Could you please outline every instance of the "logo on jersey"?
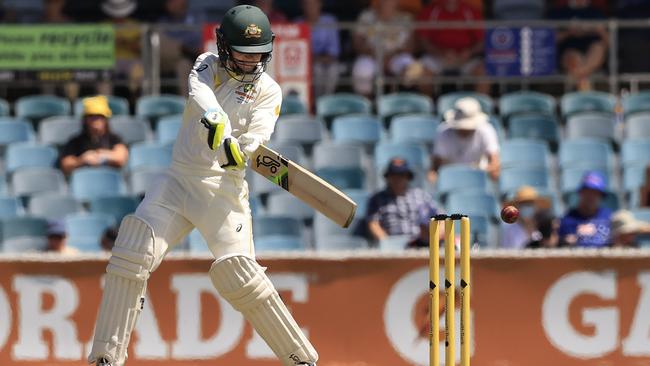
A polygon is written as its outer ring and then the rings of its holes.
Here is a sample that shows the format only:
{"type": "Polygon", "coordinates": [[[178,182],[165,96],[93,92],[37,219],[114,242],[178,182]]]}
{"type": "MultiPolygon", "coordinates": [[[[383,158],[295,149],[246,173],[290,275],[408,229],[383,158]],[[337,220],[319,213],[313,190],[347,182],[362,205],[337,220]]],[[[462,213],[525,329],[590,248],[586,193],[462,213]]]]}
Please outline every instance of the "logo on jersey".
{"type": "Polygon", "coordinates": [[[254,84],[247,83],[240,86],[235,90],[236,97],[236,101],[240,104],[247,104],[252,103],[255,99],[257,92],[254,84]]]}
{"type": "Polygon", "coordinates": [[[240,232],[243,226],[241,223],[239,224],[238,224],[236,228],[236,232],[240,232]]]}
{"type": "Polygon", "coordinates": [[[208,68],[208,65],[206,64],[201,64],[198,68],[194,69],[198,72],[201,72],[208,68]]]}
{"type": "Polygon", "coordinates": [[[246,38],[260,38],[262,35],[262,30],[255,24],[251,24],[249,25],[248,25],[244,32],[245,39],[246,38]]]}

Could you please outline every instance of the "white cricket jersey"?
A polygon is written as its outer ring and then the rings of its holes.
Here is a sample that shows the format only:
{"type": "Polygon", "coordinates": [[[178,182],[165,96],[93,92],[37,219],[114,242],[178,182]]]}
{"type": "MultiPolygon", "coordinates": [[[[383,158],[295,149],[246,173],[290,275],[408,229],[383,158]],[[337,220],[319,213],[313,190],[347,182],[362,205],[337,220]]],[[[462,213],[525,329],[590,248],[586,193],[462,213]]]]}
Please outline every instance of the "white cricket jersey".
{"type": "Polygon", "coordinates": [[[221,108],[228,114],[232,129],[232,136],[237,138],[243,151],[249,156],[262,144],[270,139],[281,108],[282,96],[280,86],[265,72],[254,82],[241,82],[231,78],[226,70],[221,65],[216,54],[206,52],[198,57],[189,76],[189,98],[184,110],[182,124],[174,146],[171,170],[190,175],[209,176],[228,174],[243,179],[245,170],[223,170],[220,165],[226,163],[217,161],[217,153],[209,148],[207,142],[208,130],[199,122],[208,108],[221,108]]]}

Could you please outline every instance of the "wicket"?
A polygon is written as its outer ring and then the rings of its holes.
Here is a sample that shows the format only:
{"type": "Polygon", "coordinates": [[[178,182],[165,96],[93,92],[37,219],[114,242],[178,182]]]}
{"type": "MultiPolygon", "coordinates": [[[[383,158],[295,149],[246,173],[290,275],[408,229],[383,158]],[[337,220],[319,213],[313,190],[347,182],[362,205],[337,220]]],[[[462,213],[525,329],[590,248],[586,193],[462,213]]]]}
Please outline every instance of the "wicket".
{"type": "Polygon", "coordinates": [[[465,215],[454,214],[450,215],[437,215],[430,219],[429,234],[429,255],[430,330],[429,366],[440,366],[439,337],[439,276],[440,252],[439,245],[440,223],[444,221],[445,239],[445,250],[444,254],[445,268],[445,366],[455,365],[455,262],[456,258],[455,249],[455,221],[460,221],[460,265],[461,269],[460,288],[460,300],[461,306],[460,329],[461,366],[470,366],[470,360],[470,263],[470,219],[465,215]]]}

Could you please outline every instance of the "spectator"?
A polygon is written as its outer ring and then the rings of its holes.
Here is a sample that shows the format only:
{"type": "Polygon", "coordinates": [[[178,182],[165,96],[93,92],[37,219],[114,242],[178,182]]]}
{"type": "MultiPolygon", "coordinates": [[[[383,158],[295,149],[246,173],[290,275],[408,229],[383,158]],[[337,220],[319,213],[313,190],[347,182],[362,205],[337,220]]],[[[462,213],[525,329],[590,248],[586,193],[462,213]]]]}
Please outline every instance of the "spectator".
{"type": "Polygon", "coordinates": [[[167,30],[161,33],[161,44],[165,46],[160,47],[161,71],[168,73],[173,72],[177,80],[178,93],[184,96],[188,96],[188,89],[187,76],[190,72],[194,61],[201,52],[202,48],[201,39],[201,34],[194,30],[187,28],[190,26],[195,27],[196,24],[202,23],[202,20],[188,13],[188,0],[166,0],[164,4],[165,8],[165,13],[159,20],[159,22],[167,25],[172,25],[167,30]]]}
{"type": "Polygon", "coordinates": [[[559,231],[561,245],[584,247],[594,247],[599,248],[609,245],[611,241],[610,232],[611,210],[601,205],[601,202],[606,193],[606,185],[604,176],[598,172],[587,172],[583,178],[579,190],[579,199],[576,207],[570,209],[566,215],[562,218],[559,231]]]}
{"type": "Polygon", "coordinates": [[[547,211],[551,206],[551,201],[545,197],[541,197],[533,187],[527,186],[522,186],[516,193],[513,200],[504,204],[505,206],[512,205],[519,209],[519,219],[513,224],[501,224],[500,246],[503,248],[514,249],[523,249],[533,238],[533,234],[538,231],[536,216],[541,211],[547,211]]]}
{"type": "Polygon", "coordinates": [[[314,88],[313,95],[314,99],[320,96],[334,93],[337,85],[339,74],[339,65],[338,60],[340,53],[340,41],[338,29],[334,27],[337,22],[336,17],[330,14],[321,13],[322,4],[322,0],[302,0],[303,17],[297,19],[298,22],[306,22],[311,28],[312,71],[313,73],[314,88]]]}
{"type": "Polygon", "coordinates": [[[412,30],[408,24],[413,20],[411,16],[398,10],[398,0],[381,0],[362,12],[357,20],[358,26],[353,35],[353,46],[357,55],[352,69],[353,87],[356,93],[370,97],[373,92],[373,83],[378,72],[383,72],[404,80],[408,67],[414,63],[412,30]],[[384,57],[380,66],[376,64],[376,53],[380,47],[384,57]],[[376,28],[377,23],[382,23],[382,28],[376,28]]]}
{"type": "Polygon", "coordinates": [[[79,253],[77,249],[67,245],[67,234],[63,220],[53,220],[48,222],[47,235],[47,251],[57,253],[63,255],[75,255],[79,253]]]}
{"type": "Polygon", "coordinates": [[[638,246],[637,240],[639,235],[650,234],[650,223],[649,223],[636,219],[630,210],[619,210],[612,214],[611,220],[612,242],[612,246],[617,247],[634,247],[638,246]]]}
{"type": "Polygon", "coordinates": [[[650,165],[647,165],[645,171],[645,177],[644,182],[639,189],[639,207],[646,207],[650,206],[650,165]]]}
{"type": "Polygon", "coordinates": [[[366,220],[367,227],[372,239],[379,241],[391,235],[409,235],[416,236],[420,234],[420,220],[421,212],[428,210],[436,211],[432,197],[422,189],[409,186],[414,174],[406,161],[400,158],[392,158],[385,172],[386,188],[376,193],[369,199],[366,220]]]}
{"type": "Polygon", "coordinates": [[[534,217],[535,225],[537,229],[531,236],[531,241],[527,244],[526,248],[534,249],[541,248],[545,248],[549,249],[559,247],[559,241],[558,231],[559,227],[559,221],[550,210],[541,210],[536,213],[534,217]]]}
{"type": "MultiPolygon", "coordinates": [[[[481,76],[485,74],[485,69],[483,64],[482,55],[484,43],[483,30],[479,28],[461,29],[453,29],[427,28],[416,31],[419,47],[425,52],[422,58],[423,70],[428,80],[432,80],[434,75],[464,75],[481,76]]],[[[417,20],[424,22],[453,21],[462,21],[476,24],[482,20],[482,15],[472,6],[461,0],[440,0],[425,7],[418,15],[417,20]]],[[[483,82],[477,84],[476,90],[485,93],[489,93],[489,84],[483,82]]],[[[422,91],[431,94],[432,90],[423,89],[422,91]]]]}
{"type": "Polygon", "coordinates": [[[253,0],[251,1],[241,1],[240,4],[249,4],[257,7],[261,9],[267,16],[271,24],[278,23],[287,23],[288,19],[286,15],[281,11],[275,7],[272,0],[253,0]]]}
{"type": "Polygon", "coordinates": [[[432,159],[432,169],[429,174],[429,179],[434,183],[437,177],[437,172],[440,167],[447,164],[465,164],[485,170],[494,180],[498,179],[500,170],[499,149],[499,144],[496,130],[490,123],[486,114],[482,112],[480,104],[475,98],[464,97],[457,100],[454,105],[454,109],[445,112],[444,121],[439,127],[434,142],[434,147],[432,159]]]}
{"type": "Polygon", "coordinates": [[[83,124],[81,133],[69,140],[62,149],[60,165],[65,174],[69,174],[75,169],[84,166],[94,166],[107,165],[120,168],[126,164],[128,157],[128,149],[119,137],[110,132],[108,120],[112,114],[105,96],[96,96],[83,99],[83,124]]]}
{"type": "MultiPolygon", "coordinates": [[[[423,205],[420,210],[418,219],[419,231],[419,235],[414,238],[411,241],[407,243],[407,248],[428,248],[430,244],[429,231],[430,221],[432,217],[441,213],[436,208],[431,205],[423,205]]],[[[441,241],[444,240],[444,230],[439,230],[439,237],[441,241]]]]}
{"type": "Polygon", "coordinates": [[[100,239],[100,245],[102,250],[104,251],[108,251],[108,252],[112,251],[118,232],[117,228],[113,227],[108,227],[103,233],[100,239]]]}
{"type": "Polygon", "coordinates": [[[49,23],[68,23],[72,21],[69,16],[65,14],[64,9],[66,5],[66,0],[45,0],[43,10],[43,18],[40,22],[49,23]]]}
{"type": "MultiPolygon", "coordinates": [[[[606,59],[606,53],[608,45],[608,34],[603,26],[571,26],[567,29],[557,33],[558,53],[560,66],[575,82],[579,91],[591,90],[590,76],[595,72],[601,69],[606,59]]],[[[591,0],[569,0],[566,5],[555,9],[549,14],[550,19],[565,20],[572,20],[576,19],[587,20],[605,20],[605,14],[592,4],[591,0]]]]}

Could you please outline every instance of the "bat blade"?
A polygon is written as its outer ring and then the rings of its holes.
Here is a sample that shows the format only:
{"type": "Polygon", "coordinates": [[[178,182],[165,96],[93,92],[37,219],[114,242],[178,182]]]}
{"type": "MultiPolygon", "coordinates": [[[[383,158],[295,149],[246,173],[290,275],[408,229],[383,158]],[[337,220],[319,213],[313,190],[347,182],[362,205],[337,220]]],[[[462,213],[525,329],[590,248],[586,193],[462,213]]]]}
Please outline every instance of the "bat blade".
{"type": "Polygon", "coordinates": [[[348,227],[354,217],[356,210],[356,203],[338,189],[313,173],[292,161],[285,158],[278,153],[264,145],[260,145],[251,158],[251,169],[260,174],[324,215],[342,227],[348,227]]]}

